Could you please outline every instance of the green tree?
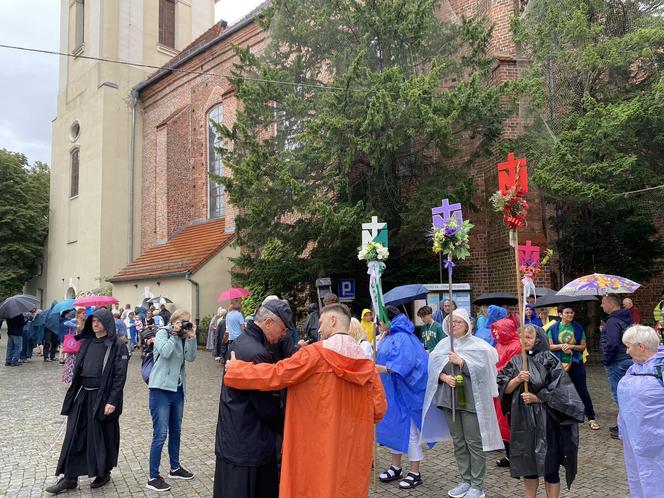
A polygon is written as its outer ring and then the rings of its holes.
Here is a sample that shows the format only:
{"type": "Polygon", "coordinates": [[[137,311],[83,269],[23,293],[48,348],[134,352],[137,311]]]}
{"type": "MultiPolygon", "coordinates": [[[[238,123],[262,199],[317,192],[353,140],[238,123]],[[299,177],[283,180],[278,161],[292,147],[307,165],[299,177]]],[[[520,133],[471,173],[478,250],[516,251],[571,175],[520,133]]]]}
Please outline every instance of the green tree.
{"type": "Polygon", "coordinates": [[[632,198],[622,193],[664,185],[664,75],[664,1],[600,0],[539,0],[531,5],[527,15],[514,22],[515,37],[532,61],[521,82],[530,98],[533,122],[529,130],[518,142],[534,166],[533,180],[556,207],[553,221],[560,237],[557,247],[566,277],[570,278],[595,271],[621,274],[637,279],[647,278],[654,261],[664,254],[653,220],[662,210],[661,196],[632,198]]]}
{"type": "Polygon", "coordinates": [[[0,298],[4,298],[21,291],[24,283],[36,273],[38,261],[41,255],[48,228],[49,172],[46,164],[39,162],[29,165],[26,157],[22,154],[0,149],[0,226],[0,298]]]}
{"type": "Polygon", "coordinates": [[[220,178],[239,213],[236,219],[238,242],[243,249],[236,276],[245,285],[294,298],[311,285],[317,276],[354,275],[361,278],[367,269],[355,258],[360,241],[360,223],[375,215],[387,222],[390,230],[390,263],[384,278],[387,286],[402,279],[426,280],[438,278],[437,261],[424,237],[431,225],[430,208],[449,195],[466,202],[471,195],[470,165],[497,138],[505,111],[503,86],[492,85],[490,74],[492,60],[486,53],[491,30],[485,29],[485,19],[464,20],[459,24],[445,24],[435,17],[438,0],[276,0],[264,11],[263,27],[270,32],[271,42],[260,57],[245,48],[236,48],[240,58],[232,80],[242,105],[232,128],[219,127],[226,140],[225,161],[233,176],[220,178]],[[443,169],[443,162],[457,158],[464,139],[476,145],[469,159],[443,169]]]}

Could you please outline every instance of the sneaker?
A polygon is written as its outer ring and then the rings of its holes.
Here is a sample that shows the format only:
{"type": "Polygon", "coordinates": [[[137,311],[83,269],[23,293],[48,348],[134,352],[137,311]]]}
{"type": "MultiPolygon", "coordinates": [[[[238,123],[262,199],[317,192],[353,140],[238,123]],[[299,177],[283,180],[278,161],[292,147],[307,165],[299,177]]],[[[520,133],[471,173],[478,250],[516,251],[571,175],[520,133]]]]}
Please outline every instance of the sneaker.
{"type": "Polygon", "coordinates": [[[169,477],[174,479],[178,479],[187,480],[193,479],[194,475],[194,474],[190,472],[183,467],[182,466],[175,470],[171,470],[169,473],[169,477]]]}
{"type": "Polygon", "coordinates": [[[465,498],[485,498],[485,493],[480,489],[473,487],[471,487],[467,493],[466,492],[465,498]]]}
{"type": "Polygon", "coordinates": [[[172,487],[165,482],[165,481],[161,476],[157,476],[157,477],[148,481],[146,488],[154,491],[161,492],[169,491],[172,487]]]}
{"type": "Polygon", "coordinates": [[[405,478],[399,483],[399,489],[411,489],[423,483],[421,478],[421,474],[417,473],[409,472],[405,478]]]}
{"type": "Polygon", "coordinates": [[[461,498],[465,497],[471,488],[470,483],[462,482],[455,487],[448,491],[448,496],[452,498],[461,498]]]}
{"type": "Polygon", "coordinates": [[[62,492],[78,488],[78,479],[73,479],[61,478],[56,484],[49,487],[45,489],[46,492],[51,494],[56,495],[62,492]]]}
{"type": "Polygon", "coordinates": [[[390,468],[378,475],[381,482],[391,482],[402,478],[402,469],[396,467],[392,465],[390,468]]]}
{"type": "Polygon", "coordinates": [[[102,487],[110,481],[111,475],[109,471],[108,473],[103,476],[99,476],[94,479],[90,485],[91,488],[93,489],[102,487]]]}

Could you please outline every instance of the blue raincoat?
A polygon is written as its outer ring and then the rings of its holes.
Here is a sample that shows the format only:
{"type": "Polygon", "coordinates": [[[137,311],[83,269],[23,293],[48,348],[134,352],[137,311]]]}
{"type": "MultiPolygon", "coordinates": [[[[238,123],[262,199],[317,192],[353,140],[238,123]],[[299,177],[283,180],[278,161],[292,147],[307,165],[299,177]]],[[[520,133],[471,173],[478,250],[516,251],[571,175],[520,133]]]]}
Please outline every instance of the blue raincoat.
{"type": "Polygon", "coordinates": [[[388,407],[386,415],[377,426],[377,439],[378,443],[396,451],[406,453],[408,449],[411,421],[421,430],[422,411],[427,384],[428,354],[414,333],[414,326],[403,313],[392,319],[390,331],[377,347],[376,363],[384,366],[391,372],[380,375],[386,395],[388,407]]]}
{"type": "Polygon", "coordinates": [[[532,313],[531,318],[525,318],[525,323],[526,325],[531,324],[536,326],[543,327],[543,324],[541,320],[537,314],[536,310],[532,305],[528,304],[526,304],[526,308],[527,308],[531,309],[532,313]]]}
{"type": "Polygon", "coordinates": [[[662,479],[664,475],[664,382],[661,375],[664,370],[664,346],[660,346],[658,353],[653,357],[641,365],[634,363],[618,384],[617,395],[620,408],[618,420],[620,436],[623,442],[625,463],[631,498],[650,498],[662,496],[662,479]]]}
{"type": "Polygon", "coordinates": [[[487,312],[487,318],[484,326],[475,332],[475,336],[484,340],[495,347],[496,342],[491,332],[491,325],[501,319],[508,317],[508,311],[501,307],[496,305],[489,305],[487,312]]]}

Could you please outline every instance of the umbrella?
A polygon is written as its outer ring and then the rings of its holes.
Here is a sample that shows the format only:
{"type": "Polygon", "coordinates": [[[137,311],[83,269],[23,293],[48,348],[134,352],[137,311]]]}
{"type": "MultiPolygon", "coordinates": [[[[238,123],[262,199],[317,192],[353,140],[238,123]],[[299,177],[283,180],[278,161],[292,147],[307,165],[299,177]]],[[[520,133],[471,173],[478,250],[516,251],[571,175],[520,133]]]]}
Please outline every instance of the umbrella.
{"type": "Polygon", "coordinates": [[[242,298],[247,297],[252,295],[251,292],[243,288],[230,288],[223,292],[218,296],[217,301],[224,301],[242,298]]]}
{"type": "Polygon", "coordinates": [[[49,310],[43,311],[46,315],[44,324],[45,328],[57,334],[59,333],[60,314],[56,312],[55,314],[52,310],[55,305],[53,305],[49,310]]]}
{"type": "Polygon", "coordinates": [[[472,302],[476,305],[487,305],[491,304],[500,305],[506,304],[507,305],[514,305],[518,304],[518,298],[512,294],[501,292],[491,292],[482,294],[472,302]]]}
{"type": "Polygon", "coordinates": [[[65,311],[71,310],[75,308],[74,303],[74,299],[66,299],[61,301],[60,301],[52,307],[50,311],[54,313],[60,314],[65,311]]]}
{"type": "Polygon", "coordinates": [[[12,296],[4,300],[0,306],[0,318],[11,318],[32,310],[39,307],[40,301],[36,296],[22,294],[18,295],[12,296]]]}
{"type": "Polygon", "coordinates": [[[568,295],[554,294],[545,296],[540,299],[538,299],[535,305],[533,305],[534,308],[547,307],[551,307],[560,305],[565,304],[571,304],[579,302],[586,302],[597,301],[597,296],[587,295],[572,296],[568,295]]]}
{"type": "Polygon", "coordinates": [[[564,286],[558,293],[561,295],[571,295],[575,296],[586,295],[602,295],[618,293],[634,293],[641,285],[623,277],[613,275],[593,273],[589,275],[583,276],[576,279],[564,286]]]}
{"type": "Polygon", "coordinates": [[[157,304],[161,305],[162,304],[173,303],[173,301],[166,297],[160,296],[158,296],[148,300],[149,303],[153,304],[157,304]]]}
{"type": "Polygon", "coordinates": [[[385,293],[383,297],[383,301],[385,305],[398,306],[420,299],[425,299],[429,292],[427,288],[420,284],[410,284],[408,285],[398,286],[385,293]]]}
{"type": "Polygon", "coordinates": [[[35,319],[33,321],[33,326],[44,326],[45,324],[46,318],[48,314],[48,310],[44,310],[36,315],[35,319]]]}
{"type": "Polygon", "coordinates": [[[74,305],[83,307],[100,306],[107,306],[119,303],[118,299],[111,296],[90,295],[78,298],[74,301],[74,305]]]}
{"type": "Polygon", "coordinates": [[[535,290],[535,294],[537,298],[539,298],[551,295],[555,295],[556,291],[550,288],[546,287],[536,287],[535,290]]]}

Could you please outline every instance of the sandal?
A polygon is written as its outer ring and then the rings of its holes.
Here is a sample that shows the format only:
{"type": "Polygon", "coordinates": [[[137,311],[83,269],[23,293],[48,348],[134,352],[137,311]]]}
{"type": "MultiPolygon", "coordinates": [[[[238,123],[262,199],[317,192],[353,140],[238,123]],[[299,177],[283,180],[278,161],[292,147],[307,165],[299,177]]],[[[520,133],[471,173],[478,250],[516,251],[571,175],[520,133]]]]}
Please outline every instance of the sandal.
{"type": "Polygon", "coordinates": [[[417,474],[409,472],[405,478],[399,483],[399,489],[411,489],[423,483],[420,473],[417,474]]]}
{"type": "Polygon", "coordinates": [[[594,419],[589,421],[589,426],[591,430],[599,430],[600,428],[600,427],[599,423],[595,420],[594,419]]]}
{"type": "Polygon", "coordinates": [[[378,475],[381,482],[391,482],[402,478],[402,468],[397,468],[392,465],[390,468],[378,475]]]}

